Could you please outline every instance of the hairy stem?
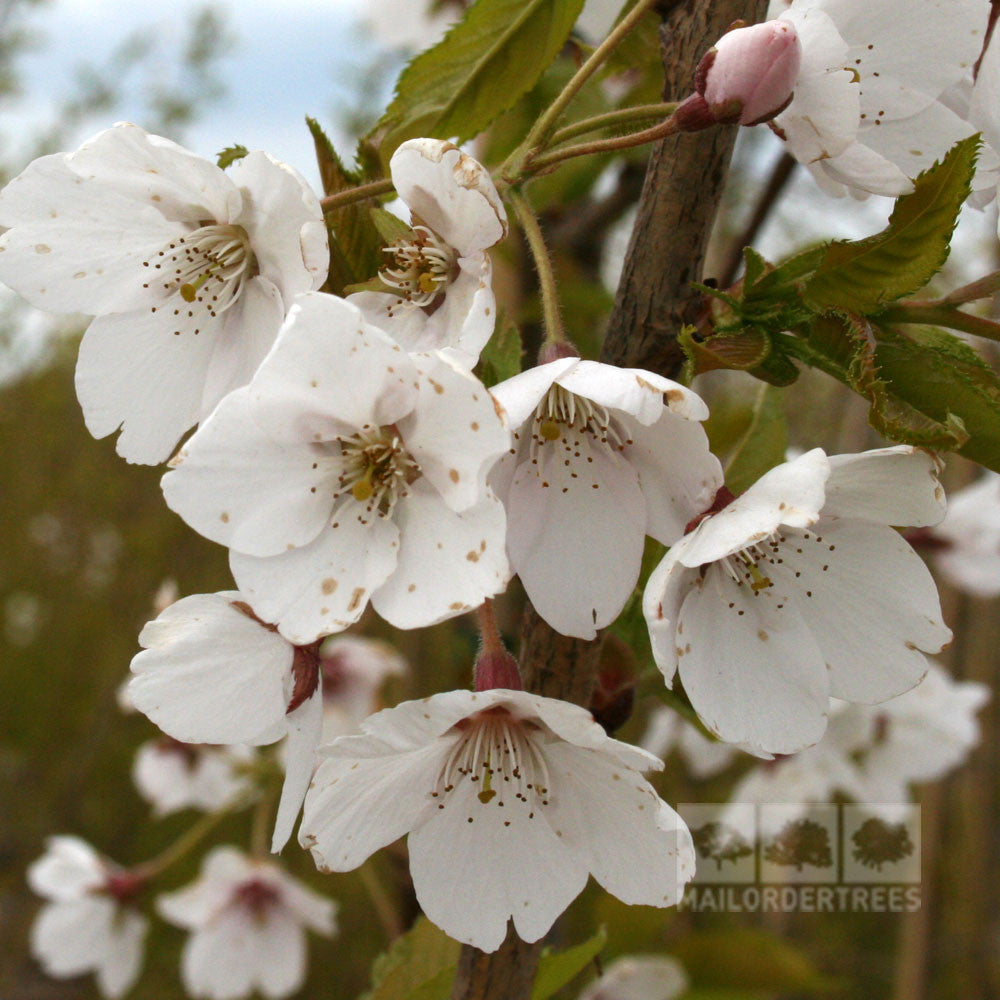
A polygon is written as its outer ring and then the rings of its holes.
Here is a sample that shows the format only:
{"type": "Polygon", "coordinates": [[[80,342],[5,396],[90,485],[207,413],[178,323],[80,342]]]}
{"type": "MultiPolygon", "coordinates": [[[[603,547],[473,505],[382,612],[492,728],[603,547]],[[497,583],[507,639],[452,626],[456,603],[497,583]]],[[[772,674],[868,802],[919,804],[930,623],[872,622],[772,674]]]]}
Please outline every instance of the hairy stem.
{"type": "Polygon", "coordinates": [[[588,142],[566,147],[525,160],[522,172],[526,174],[538,173],[568,159],[582,156],[622,150],[654,142],[675,134],[678,130],[675,119],[671,117],[658,125],[636,133],[588,142]]]}
{"type": "Polygon", "coordinates": [[[392,180],[385,179],[356,187],[324,197],[320,203],[325,214],[349,204],[378,197],[390,193],[395,189],[392,180]]]}
{"type": "Polygon", "coordinates": [[[634,123],[669,118],[677,108],[677,102],[661,102],[654,104],[638,105],[608,112],[578,121],[555,132],[551,139],[550,145],[555,146],[574,138],[599,130],[630,125],[634,123]]]}
{"type": "Polygon", "coordinates": [[[879,317],[879,321],[895,323],[933,324],[969,333],[991,340],[1000,341],[1000,323],[989,319],[964,312],[949,305],[933,303],[916,303],[911,302],[894,305],[879,317]]]}
{"type": "Polygon", "coordinates": [[[508,199],[516,214],[533,258],[538,277],[541,298],[544,330],[546,342],[560,343],[566,340],[560,316],[556,284],[551,261],[538,220],[523,194],[516,190],[510,192],[508,199]]]}

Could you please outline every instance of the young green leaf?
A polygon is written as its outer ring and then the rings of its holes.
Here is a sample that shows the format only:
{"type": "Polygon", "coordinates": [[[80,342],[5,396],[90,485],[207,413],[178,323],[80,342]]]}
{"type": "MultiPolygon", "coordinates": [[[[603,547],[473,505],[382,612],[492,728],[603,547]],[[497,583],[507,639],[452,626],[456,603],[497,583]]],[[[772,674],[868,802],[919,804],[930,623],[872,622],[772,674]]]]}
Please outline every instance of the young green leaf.
{"type": "Polygon", "coordinates": [[[497,327],[491,339],[481,353],[480,361],[477,367],[477,373],[481,380],[488,388],[520,373],[522,366],[523,347],[519,328],[502,314],[498,319],[497,327]]]}
{"type": "Polygon", "coordinates": [[[217,154],[217,165],[223,170],[235,162],[247,156],[249,151],[244,145],[236,144],[225,148],[217,154]]]}
{"type": "Polygon", "coordinates": [[[412,231],[411,227],[396,215],[380,207],[370,208],[371,219],[382,240],[386,245],[391,244],[400,239],[411,237],[412,231]]]}
{"type": "Polygon", "coordinates": [[[592,962],[607,944],[607,933],[603,925],[595,935],[585,942],[560,952],[545,951],[540,958],[538,969],[530,1000],[547,1000],[570,982],[592,962]]]}
{"type": "Polygon", "coordinates": [[[478,0],[437,45],[417,56],[404,70],[397,83],[396,95],[375,130],[385,133],[383,148],[387,154],[407,138],[425,136],[463,141],[475,136],[527,92],[559,53],[583,7],[583,0],[478,0]]]}
{"type": "Polygon", "coordinates": [[[408,932],[394,941],[387,952],[376,959],[372,969],[372,990],[364,994],[359,1000],[414,1000],[417,996],[424,1000],[444,1000],[448,997],[461,946],[424,917],[420,917],[408,932]]]}
{"type": "Polygon", "coordinates": [[[750,424],[729,460],[726,469],[726,484],[733,493],[738,495],[747,489],[766,472],[784,461],[788,443],[788,429],[783,407],[782,393],[773,386],[762,384],[758,391],[750,424]]]}
{"type": "Polygon", "coordinates": [[[898,199],[886,229],[881,233],[857,242],[837,241],[829,245],[822,262],[803,290],[805,301],[819,311],[836,310],[874,316],[898,298],[920,290],[940,269],[949,253],[951,239],[961,206],[969,195],[981,138],[977,135],[960,141],[943,159],[917,178],[913,192],[898,199]]]}

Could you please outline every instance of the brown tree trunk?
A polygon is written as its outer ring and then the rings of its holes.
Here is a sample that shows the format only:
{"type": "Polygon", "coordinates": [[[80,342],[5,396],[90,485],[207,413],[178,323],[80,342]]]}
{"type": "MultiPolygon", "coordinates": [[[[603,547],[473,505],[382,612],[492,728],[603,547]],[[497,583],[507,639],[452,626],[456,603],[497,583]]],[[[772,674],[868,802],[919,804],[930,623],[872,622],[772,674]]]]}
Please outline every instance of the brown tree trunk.
{"type": "MultiPolygon", "coordinates": [[[[676,341],[682,320],[701,299],[689,286],[701,277],[701,268],[735,140],[736,129],[724,127],[671,138],[653,148],[621,280],[600,360],[621,366],[640,366],[675,376],[683,362],[676,341]]],[[[664,100],[680,100],[692,91],[695,69],[705,51],[739,17],[753,24],[763,16],[767,0],[685,0],[664,4],[668,15],[659,32],[666,77],[664,100]]],[[[586,641],[562,636],[550,628],[528,604],[522,626],[520,663],[526,689],[587,706],[594,686],[601,640],[586,641]]],[[[541,945],[522,943],[511,929],[501,949],[487,955],[470,946],[463,946],[451,1000],[526,1000],[530,996],[541,945]]]]}

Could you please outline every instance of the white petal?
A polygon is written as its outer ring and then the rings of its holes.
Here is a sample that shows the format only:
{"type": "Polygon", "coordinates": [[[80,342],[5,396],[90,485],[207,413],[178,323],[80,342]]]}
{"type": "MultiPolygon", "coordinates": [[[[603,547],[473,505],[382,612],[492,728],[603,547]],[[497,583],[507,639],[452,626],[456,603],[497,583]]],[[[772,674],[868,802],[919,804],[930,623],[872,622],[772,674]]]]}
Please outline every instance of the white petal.
{"type": "Polygon", "coordinates": [[[157,897],[156,910],[161,917],[174,925],[193,930],[208,924],[231,900],[234,887],[255,875],[255,866],[245,854],[231,846],[221,846],[211,849],[203,861],[200,875],[195,881],[180,889],[157,897]]]}
{"type": "Polygon", "coordinates": [[[323,711],[323,697],[321,688],[317,688],[314,694],[287,716],[288,732],[288,741],[285,748],[285,778],[278,807],[271,846],[272,853],[279,853],[288,841],[312,778],[315,761],[315,751],[321,739],[323,711]]]}
{"type": "Polygon", "coordinates": [[[554,382],[580,363],[580,359],[569,357],[530,368],[493,387],[490,391],[507,415],[508,423],[511,428],[520,428],[531,416],[554,382]]]}
{"type": "Polygon", "coordinates": [[[212,162],[186,150],[170,140],[151,134],[132,124],[120,123],[90,139],[68,158],[69,165],[85,182],[94,181],[110,186],[140,204],[155,204],[165,218],[192,222],[208,219],[221,223],[231,223],[242,208],[242,197],[230,178],[212,162]]]}
{"type": "Polygon", "coordinates": [[[585,440],[579,447],[590,455],[574,459],[560,440],[539,445],[537,466],[526,461],[517,467],[507,499],[508,546],[511,562],[537,612],[554,628],[563,634],[589,639],[618,615],[638,579],[645,535],[646,507],[635,468],[625,459],[599,446],[591,447],[585,440]]]}
{"type": "Polygon", "coordinates": [[[479,785],[464,779],[449,793],[442,809],[438,809],[409,836],[410,869],[417,899],[427,916],[450,936],[488,952],[498,948],[506,936],[508,918],[512,918],[520,939],[530,942],[541,938],[587,883],[587,866],[577,852],[568,848],[546,819],[544,806],[533,811],[532,806],[508,795],[504,808],[497,806],[497,799],[485,804],[478,799],[479,785]]]}
{"type": "Polygon", "coordinates": [[[144,648],[131,662],[133,677],[128,688],[135,706],[172,737],[183,742],[231,744],[255,741],[261,733],[283,718],[287,704],[285,685],[292,666],[293,649],[285,639],[234,607],[232,602],[245,600],[234,591],[220,594],[190,596],[172,604],[154,621],[146,625],[139,637],[144,648]]]}
{"type": "Polygon", "coordinates": [[[27,872],[28,883],[34,893],[53,900],[67,900],[77,898],[105,883],[104,865],[96,851],[82,839],[72,836],[62,835],[46,838],[46,854],[29,865],[27,872]]]}
{"type": "Polygon", "coordinates": [[[731,554],[770,535],[781,525],[805,527],[815,522],[824,503],[824,486],[829,474],[829,462],[822,450],[817,448],[770,470],[743,494],[720,511],[703,520],[696,530],[678,543],[677,560],[687,567],[697,567],[731,554]]]}
{"type": "Polygon", "coordinates": [[[313,891],[303,883],[278,869],[280,889],[283,904],[294,916],[298,922],[318,933],[328,936],[332,935],[337,931],[336,918],[337,905],[334,900],[313,891]]]}
{"type": "Polygon", "coordinates": [[[211,1000],[236,1000],[250,995],[256,983],[258,950],[261,944],[257,922],[247,909],[237,906],[226,906],[211,923],[195,931],[185,944],[181,959],[181,973],[185,989],[191,996],[211,1000]]]}
{"type": "Polygon", "coordinates": [[[286,443],[273,439],[253,418],[249,386],[228,395],[173,460],[175,468],[160,481],[167,505],[199,533],[212,540],[253,556],[274,556],[312,541],[329,521],[340,469],[339,458],[317,449],[311,442],[286,443]]]}
{"type": "Polygon", "coordinates": [[[450,143],[434,139],[412,139],[398,146],[390,161],[390,170],[397,192],[410,208],[412,213],[465,256],[493,246],[507,234],[507,224],[503,204],[487,171],[482,165],[450,143]]]}
{"type": "Polygon", "coordinates": [[[320,870],[347,871],[356,868],[376,851],[409,832],[420,818],[436,807],[431,795],[438,772],[457,736],[438,739],[409,751],[398,751],[375,736],[342,737],[325,750],[330,755],[321,762],[306,797],[299,837],[302,846],[310,849],[320,870]]]}
{"type": "Polygon", "coordinates": [[[265,278],[259,276],[249,280],[238,301],[224,313],[222,327],[213,333],[214,347],[206,374],[199,416],[201,420],[207,418],[221,399],[230,392],[249,383],[273,344],[284,318],[285,308],[277,288],[265,278]]]}
{"type": "Polygon", "coordinates": [[[97,969],[97,980],[101,993],[112,1000],[124,995],[136,981],[141,970],[145,937],[148,930],[148,921],[139,913],[129,910],[123,910],[111,926],[105,945],[101,963],[97,969]]]}
{"type": "Polygon", "coordinates": [[[712,566],[687,594],[678,619],[676,633],[680,674],[687,694],[705,725],[723,741],[737,744],[762,757],[775,753],[793,753],[819,740],[826,726],[828,683],[826,667],[815,641],[791,599],[779,591],[779,585],[755,594],[746,586],[737,586],[720,566],[712,566]]]}
{"type": "Polygon", "coordinates": [[[811,539],[803,544],[803,552],[793,565],[802,574],[793,593],[801,614],[821,648],[830,673],[830,694],[849,701],[878,702],[908,690],[924,676],[928,663],[920,651],[937,652],[951,639],[951,631],[943,624],[937,591],[927,568],[902,537],[888,527],[857,520],[822,519],[811,539]]]}
{"type": "Polygon", "coordinates": [[[357,307],[330,294],[310,292],[297,296],[274,347],[251,384],[254,419],[275,438],[298,442],[304,439],[320,441],[362,429],[393,424],[409,412],[417,398],[416,373],[405,352],[382,331],[367,322],[357,307]]]}
{"type": "Polygon", "coordinates": [[[260,558],[234,551],[230,552],[230,567],[241,590],[262,618],[278,625],[282,634],[293,643],[305,645],[323,635],[342,630],[361,617],[371,594],[381,586],[396,568],[399,530],[391,520],[376,516],[371,521],[361,505],[349,497],[334,510],[332,522],[309,544],[275,556],[260,558]]]}
{"type": "Polygon", "coordinates": [[[667,955],[643,955],[619,958],[606,968],[600,978],[586,987],[580,995],[579,1000],[673,1000],[686,992],[689,986],[688,978],[683,968],[677,960],[667,955]]]}
{"type": "Polygon", "coordinates": [[[593,876],[610,892],[628,904],[667,906],[677,902],[685,884],[694,875],[694,854],[690,836],[682,820],[661,801],[650,784],[642,776],[598,752],[580,749],[561,743],[550,743],[543,749],[551,774],[553,817],[549,820],[558,827],[563,841],[581,855],[593,876]]]}
{"type": "Polygon", "coordinates": [[[257,932],[253,960],[256,966],[256,976],[258,987],[263,995],[271,1000],[287,997],[299,990],[304,983],[307,969],[307,957],[305,932],[294,916],[281,908],[271,907],[266,912],[257,932]]]}
{"type": "Polygon", "coordinates": [[[100,316],[92,322],[81,342],[75,377],[76,390],[89,432],[100,439],[123,426],[117,445],[118,452],[129,461],[153,465],[169,457],[183,433],[199,420],[205,380],[214,347],[213,338],[221,321],[197,334],[183,326],[177,336],[178,321],[169,308],[100,316]]]}
{"type": "Polygon", "coordinates": [[[680,610],[684,600],[697,578],[697,572],[677,562],[683,546],[683,540],[673,547],[653,571],[648,580],[643,596],[643,613],[649,630],[650,640],[655,662],[663,675],[667,686],[671,687],[677,667],[677,645],[674,637],[680,610]]]}
{"type": "Polygon", "coordinates": [[[906,446],[898,446],[853,454],[829,456],[831,471],[827,484],[823,516],[860,518],[877,523],[899,526],[926,526],[938,524],[945,515],[946,505],[944,492],[938,481],[939,464],[930,453],[906,446]]]}
{"type": "Polygon", "coordinates": [[[506,520],[503,505],[489,492],[476,505],[459,513],[452,510],[422,478],[411,485],[409,495],[398,502],[394,516],[399,532],[398,562],[392,574],[372,595],[372,603],[378,613],[397,628],[414,628],[430,625],[478,607],[487,598],[503,591],[510,576],[504,541],[506,520]]]}
{"type": "Polygon", "coordinates": [[[683,419],[664,408],[660,419],[648,427],[630,418],[622,418],[632,442],[623,453],[637,471],[646,506],[646,533],[666,545],[671,545],[681,537],[689,521],[709,508],[724,478],[720,462],[709,450],[707,435],[699,423],[683,419]]]}
{"type": "Polygon", "coordinates": [[[413,355],[413,361],[418,371],[419,395],[411,412],[396,423],[408,451],[418,463],[423,474],[447,505],[455,511],[463,511],[480,502],[484,494],[486,473],[497,459],[510,448],[510,435],[498,416],[491,396],[479,380],[438,354],[413,355]]]}
{"type": "Polygon", "coordinates": [[[911,192],[913,188],[911,181],[899,168],[859,140],[853,143],[843,152],[834,157],[822,161],[817,165],[833,180],[860,191],[895,197],[911,192]]]}
{"type": "Polygon", "coordinates": [[[631,415],[641,424],[651,425],[662,417],[664,407],[668,407],[673,413],[690,420],[705,420],[709,409],[697,394],[675,382],[653,373],[640,369],[622,368],[593,361],[581,360],[573,368],[557,377],[556,381],[566,389],[610,409],[622,410],[631,415]]]}
{"type": "Polygon", "coordinates": [[[261,274],[277,285],[285,302],[289,304],[295,295],[318,288],[326,278],[329,252],[325,237],[308,262],[304,259],[301,235],[304,227],[311,223],[322,227],[322,210],[316,196],[296,170],[261,151],[253,151],[233,165],[228,175],[244,195],[244,210],[236,222],[244,227],[250,239],[261,274]]]}
{"type": "Polygon", "coordinates": [[[196,804],[193,774],[194,762],[189,760],[186,752],[179,752],[169,747],[163,748],[159,741],[153,740],[140,745],[133,762],[132,777],[138,791],[153,807],[154,815],[161,817],[196,804]]]}
{"type": "Polygon", "coordinates": [[[31,929],[31,952],[42,964],[48,974],[59,977],[74,976],[97,968],[119,908],[109,897],[102,895],[90,895],[81,898],[48,903],[42,908],[31,929]]]}

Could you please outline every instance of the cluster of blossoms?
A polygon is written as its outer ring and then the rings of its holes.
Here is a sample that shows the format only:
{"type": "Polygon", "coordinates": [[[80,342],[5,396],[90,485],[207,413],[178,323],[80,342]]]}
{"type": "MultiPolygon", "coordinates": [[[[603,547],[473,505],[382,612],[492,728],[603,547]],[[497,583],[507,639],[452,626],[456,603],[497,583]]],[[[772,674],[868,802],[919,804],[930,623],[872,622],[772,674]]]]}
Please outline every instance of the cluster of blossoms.
{"type": "MultiPolygon", "coordinates": [[[[270,848],[280,853],[295,829],[321,871],[348,871],[404,835],[416,897],[428,917],[456,939],[492,952],[513,926],[524,941],[538,941],[591,877],[626,903],[673,906],[696,862],[688,828],[645,778],[660,758],[612,738],[584,708],[523,690],[515,662],[477,671],[476,690],[445,691],[377,711],[381,682],[407,670],[399,656],[346,633],[370,608],[397,629],[426,627],[482,607],[517,575],[539,616],[561,634],[589,641],[618,617],[638,585],[647,535],[670,549],[646,582],[642,602],[655,660],[669,686],[676,676],[705,727],[723,742],[768,760],[797,753],[817,775],[845,771],[816,761],[842,725],[869,727],[863,742],[838,743],[841,756],[866,749],[850,778],[829,783],[852,794],[890,793],[886,774],[909,752],[906,719],[951,689],[936,673],[906,699],[950,637],[930,573],[898,528],[961,537],[961,514],[948,523],[936,456],[906,445],[831,457],[818,448],[774,468],[735,498],[702,426],[709,409],[695,392],[653,372],[583,360],[565,343],[546,341],[538,365],[488,389],[473,372],[497,320],[489,250],[508,235],[504,204],[485,168],[447,141],[405,141],[390,159],[391,182],[410,212],[408,232],[389,246],[376,282],[344,299],[323,290],[330,254],[321,204],[296,171],[256,151],[227,171],[133,125],[117,125],[69,153],[40,158],[0,192],[0,278],[39,307],[94,316],[82,342],[75,380],[88,428],[98,437],[121,431],[116,447],[129,462],[170,465],[161,482],[166,504],[200,535],[227,547],[235,589],[177,599],[141,630],[127,698],[166,734],[139,751],[135,781],[160,815],[183,808],[217,809],[262,798],[260,748],[279,743],[283,774],[270,848]]],[[[727,34],[704,62],[689,115],[751,125],[766,120],[823,182],[894,194],[908,189],[916,158],[934,159],[935,143],[898,157],[899,134],[927,119],[946,148],[962,121],[941,102],[981,48],[986,3],[922,0],[868,14],[835,0],[776,2],[777,21],[727,34]],[[911,18],[928,46],[947,16],[954,48],[932,73],[886,43],[898,17],[911,18]]],[[[334,934],[334,907],[266,858],[217,847],[193,886],[158,897],[159,915],[191,932],[181,963],[186,989],[195,997],[289,996],[305,979],[305,929],[334,934]]],[[[55,838],[29,877],[48,902],[35,927],[34,952],[55,976],[95,970],[105,995],[120,996],[137,976],[147,921],[135,905],[158,866],[119,869],[73,838],[55,838]]],[[[955,693],[963,754],[981,691],[955,693]]],[[[938,771],[897,768],[893,793],[938,771]]]]}

